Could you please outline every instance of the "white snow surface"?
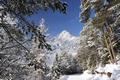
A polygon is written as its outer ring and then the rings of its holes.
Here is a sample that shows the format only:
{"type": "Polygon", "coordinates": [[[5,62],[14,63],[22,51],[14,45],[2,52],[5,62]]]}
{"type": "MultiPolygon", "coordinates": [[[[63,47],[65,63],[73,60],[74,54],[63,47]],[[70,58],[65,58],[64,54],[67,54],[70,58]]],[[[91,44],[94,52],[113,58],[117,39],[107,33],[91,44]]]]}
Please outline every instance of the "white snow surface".
{"type": "Polygon", "coordinates": [[[111,72],[112,74],[110,78],[105,74],[102,75],[98,74],[91,74],[89,70],[84,71],[84,73],[83,74],[71,75],[65,75],[61,76],[59,80],[120,80],[120,65],[112,64],[106,64],[106,66],[104,67],[97,67],[99,68],[95,70],[99,70],[100,72],[106,72],[104,73],[111,72]],[[103,71],[101,71],[101,70],[102,70],[103,71]]]}
{"type": "Polygon", "coordinates": [[[95,76],[93,74],[87,73],[87,72],[86,70],[83,74],[77,75],[67,75],[63,76],[58,80],[93,80],[91,79],[95,76]]]}

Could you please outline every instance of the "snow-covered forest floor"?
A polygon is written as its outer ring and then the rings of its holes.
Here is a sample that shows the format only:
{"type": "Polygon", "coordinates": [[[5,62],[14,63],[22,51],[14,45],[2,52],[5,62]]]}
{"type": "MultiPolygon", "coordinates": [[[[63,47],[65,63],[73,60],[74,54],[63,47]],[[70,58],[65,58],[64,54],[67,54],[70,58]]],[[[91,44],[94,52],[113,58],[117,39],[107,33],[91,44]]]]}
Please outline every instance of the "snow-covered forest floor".
{"type": "Polygon", "coordinates": [[[100,73],[96,73],[92,74],[89,70],[84,71],[83,74],[69,75],[65,75],[61,76],[59,80],[120,80],[120,65],[110,64],[108,64],[104,67],[99,67],[94,71],[98,71],[100,73]],[[111,75],[109,78],[108,73],[111,73],[111,75]]]}

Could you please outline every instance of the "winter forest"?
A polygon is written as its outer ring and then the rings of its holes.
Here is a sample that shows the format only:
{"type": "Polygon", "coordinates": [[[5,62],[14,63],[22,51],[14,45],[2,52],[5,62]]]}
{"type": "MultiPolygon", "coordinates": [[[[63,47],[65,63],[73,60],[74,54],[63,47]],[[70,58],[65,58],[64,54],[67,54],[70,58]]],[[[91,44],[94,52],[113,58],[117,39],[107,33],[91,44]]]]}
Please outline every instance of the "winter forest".
{"type": "Polygon", "coordinates": [[[120,80],[120,0],[79,0],[79,4],[77,0],[0,0],[0,80],[120,80]],[[65,27],[60,32],[61,27],[55,25],[63,26],[65,22],[69,27],[65,27]],[[69,21],[71,15],[76,14],[74,13],[78,14],[75,18],[73,15],[70,24],[66,22],[69,21]],[[79,35],[72,35],[78,31],[77,27],[79,24],[79,35]],[[32,16],[38,14],[42,17],[32,17],[32,16]],[[76,18],[79,23],[76,26],[76,18]],[[50,34],[50,30],[54,27],[57,27],[52,30],[50,34]],[[53,22],[55,26],[51,25],[53,22]],[[75,9],[76,7],[77,5],[78,9],[75,9]],[[55,16],[50,16],[49,14],[53,15],[55,16]],[[49,26],[54,26],[50,28],[49,26]],[[44,16],[43,18],[41,14],[44,16]],[[53,17],[58,16],[60,17],[53,17]],[[53,19],[56,18],[56,20],[53,19]]]}

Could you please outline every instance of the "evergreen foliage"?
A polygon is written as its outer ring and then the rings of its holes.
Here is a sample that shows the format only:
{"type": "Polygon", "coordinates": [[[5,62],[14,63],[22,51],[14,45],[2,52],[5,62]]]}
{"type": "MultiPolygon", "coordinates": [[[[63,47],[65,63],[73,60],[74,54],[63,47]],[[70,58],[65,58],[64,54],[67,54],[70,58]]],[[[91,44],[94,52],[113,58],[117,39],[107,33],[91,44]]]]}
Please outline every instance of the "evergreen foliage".
{"type": "Polygon", "coordinates": [[[119,0],[82,0],[81,3],[81,11],[82,9],[81,16],[81,21],[85,23],[89,22],[89,20],[92,19],[92,23],[92,25],[96,28],[100,30],[102,36],[101,36],[103,40],[102,41],[104,42],[100,43],[103,45],[101,46],[107,49],[108,50],[105,52],[109,54],[109,58],[107,54],[105,57],[107,58],[108,57],[111,61],[112,63],[116,63],[116,55],[119,55],[116,53],[120,53],[117,51],[119,51],[117,45],[119,45],[119,25],[120,23],[118,21],[120,16],[119,12],[120,2],[119,0]],[[91,17],[91,15],[94,15],[94,17],[92,18],[91,17]]]}

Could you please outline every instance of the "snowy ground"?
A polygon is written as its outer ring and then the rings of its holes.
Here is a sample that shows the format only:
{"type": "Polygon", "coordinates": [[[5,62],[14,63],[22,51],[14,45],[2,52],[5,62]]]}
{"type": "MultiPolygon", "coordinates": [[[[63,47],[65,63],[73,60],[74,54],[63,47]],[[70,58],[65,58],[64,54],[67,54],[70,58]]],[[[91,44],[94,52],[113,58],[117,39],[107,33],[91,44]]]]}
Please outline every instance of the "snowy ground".
{"type": "Polygon", "coordinates": [[[92,80],[93,76],[92,74],[88,75],[66,75],[61,77],[60,80],[92,80]],[[87,77],[86,78],[86,76],[87,76],[87,77]]]}
{"type": "Polygon", "coordinates": [[[112,74],[113,75],[109,78],[106,74],[101,75],[95,74],[91,74],[89,70],[86,70],[83,74],[77,75],[67,75],[61,76],[59,80],[120,80],[120,65],[110,64],[108,64],[104,67],[100,67],[97,69],[95,70],[98,70],[100,72],[106,72],[104,73],[111,72],[112,74]]]}

